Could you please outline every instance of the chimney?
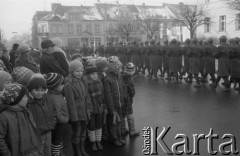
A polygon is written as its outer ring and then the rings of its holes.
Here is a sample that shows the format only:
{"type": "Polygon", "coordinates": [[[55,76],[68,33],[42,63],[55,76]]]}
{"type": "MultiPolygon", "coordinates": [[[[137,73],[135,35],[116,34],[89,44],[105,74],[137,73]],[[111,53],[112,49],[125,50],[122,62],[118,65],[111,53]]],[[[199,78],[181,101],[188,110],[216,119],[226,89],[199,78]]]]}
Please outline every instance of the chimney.
{"type": "Polygon", "coordinates": [[[58,7],[62,5],[59,3],[51,3],[51,11],[53,11],[58,7]]]}

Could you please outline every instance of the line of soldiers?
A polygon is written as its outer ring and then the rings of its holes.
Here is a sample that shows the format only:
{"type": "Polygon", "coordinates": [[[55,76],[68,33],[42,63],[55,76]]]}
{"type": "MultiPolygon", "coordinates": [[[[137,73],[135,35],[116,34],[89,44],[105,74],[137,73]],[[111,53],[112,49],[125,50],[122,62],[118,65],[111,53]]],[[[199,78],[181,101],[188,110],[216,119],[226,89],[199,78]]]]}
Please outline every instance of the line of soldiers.
{"type": "Polygon", "coordinates": [[[145,75],[145,71],[147,71],[149,79],[150,78],[158,79],[158,72],[160,72],[159,76],[163,78],[167,75],[166,80],[174,79],[176,83],[180,82],[184,78],[185,82],[192,83],[193,77],[196,81],[195,87],[200,87],[201,82],[206,82],[208,74],[210,76],[211,86],[215,89],[222,78],[225,81],[221,84],[225,86],[226,90],[230,90],[231,83],[235,83],[235,89],[240,89],[236,87],[236,83],[240,84],[240,38],[236,37],[236,38],[230,40],[230,44],[227,44],[227,40],[226,36],[221,36],[219,39],[220,45],[218,46],[213,45],[213,40],[211,37],[204,42],[195,38],[191,40],[186,38],[184,45],[185,46],[181,46],[179,41],[172,39],[169,43],[167,39],[163,42],[162,46],[160,42],[155,42],[154,40],[143,42],[139,44],[135,41],[127,45],[123,45],[123,42],[120,42],[118,46],[113,46],[110,42],[104,49],[101,45],[96,49],[95,53],[101,56],[109,57],[115,55],[113,56],[118,56],[119,59],[124,65],[128,62],[133,62],[137,68],[137,74],[141,73],[145,75]],[[215,60],[219,60],[216,65],[215,60]]]}

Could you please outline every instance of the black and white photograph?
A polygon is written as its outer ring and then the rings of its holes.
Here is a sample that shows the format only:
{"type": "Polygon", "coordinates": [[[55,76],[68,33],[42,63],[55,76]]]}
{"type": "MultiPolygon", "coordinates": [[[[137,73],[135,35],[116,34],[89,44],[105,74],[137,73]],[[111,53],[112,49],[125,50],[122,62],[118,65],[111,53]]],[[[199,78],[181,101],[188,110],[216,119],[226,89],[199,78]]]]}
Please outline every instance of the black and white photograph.
{"type": "Polygon", "coordinates": [[[142,156],[146,155],[165,156],[183,156],[240,155],[240,0],[0,0],[0,156],[142,156]]]}

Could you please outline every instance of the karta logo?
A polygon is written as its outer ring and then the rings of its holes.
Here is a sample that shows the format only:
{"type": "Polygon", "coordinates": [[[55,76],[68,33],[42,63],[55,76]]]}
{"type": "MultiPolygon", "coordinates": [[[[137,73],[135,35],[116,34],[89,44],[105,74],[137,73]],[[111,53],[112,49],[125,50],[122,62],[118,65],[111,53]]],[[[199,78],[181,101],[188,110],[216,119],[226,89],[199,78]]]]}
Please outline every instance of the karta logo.
{"type": "Polygon", "coordinates": [[[231,134],[225,134],[220,138],[218,134],[214,134],[212,128],[210,128],[209,132],[207,135],[203,134],[194,134],[191,136],[193,139],[192,149],[190,149],[190,145],[189,136],[188,136],[184,134],[176,134],[174,138],[176,141],[175,143],[171,145],[167,144],[164,140],[164,138],[168,133],[170,131],[171,127],[165,128],[165,126],[159,134],[158,132],[158,128],[157,126],[154,130],[152,127],[144,127],[143,132],[144,144],[142,152],[145,155],[158,155],[158,148],[159,148],[165,153],[168,155],[181,155],[185,154],[190,155],[200,155],[199,146],[199,141],[202,140],[207,140],[207,150],[210,155],[216,155],[219,153],[223,155],[228,155],[232,154],[237,155],[239,152],[236,147],[237,147],[236,142],[236,137],[231,134]],[[222,142],[218,147],[218,149],[214,149],[214,140],[215,140],[218,139],[222,140],[222,142]]]}

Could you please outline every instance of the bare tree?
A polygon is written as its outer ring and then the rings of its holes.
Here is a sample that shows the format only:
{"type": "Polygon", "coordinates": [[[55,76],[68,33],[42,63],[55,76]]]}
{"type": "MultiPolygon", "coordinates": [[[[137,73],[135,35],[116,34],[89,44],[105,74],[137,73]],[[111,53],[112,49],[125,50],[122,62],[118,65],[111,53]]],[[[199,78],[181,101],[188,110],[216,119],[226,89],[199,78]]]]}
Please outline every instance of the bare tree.
{"type": "Polygon", "coordinates": [[[206,9],[204,5],[198,5],[200,4],[194,5],[190,5],[178,4],[180,5],[176,5],[175,9],[176,15],[175,20],[181,23],[186,26],[189,30],[190,31],[190,35],[191,39],[193,38],[196,30],[198,26],[199,26],[205,23],[205,19],[206,15],[207,14],[206,9]]]}
{"type": "Polygon", "coordinates": [[[232,9],[238,11],[240,11],[240,0],[223,0],[221,1],[225,1],[228,6],[232,9]]]}
{"type": "Polygon", "coordinates": [[[108,27],[110,28],[107,28],[106,33],[106,37],[108,42],[114,42],[114,41],[118,36],[117,29],[112,27],[108,27]]]}
{"type": "Polygon", "coordinates": [[[140,28],[144,30],[147,34],[148,39],[153,39],[154,35],[158,32],[160,31],[160,25],[161,23],[159,19],[155,18],[146,18],[148,19],[144,19],[140,24],[140,28]]]}
{"type": "Polygon", "coordinates": [[[120,20],[117,22],[117,26],[116,29],[119,37],[122,39],[126,40],[128,42],[131,35],[135,33],[139,30],[138,22],[137,21],[129,20],[120,20]]]}

